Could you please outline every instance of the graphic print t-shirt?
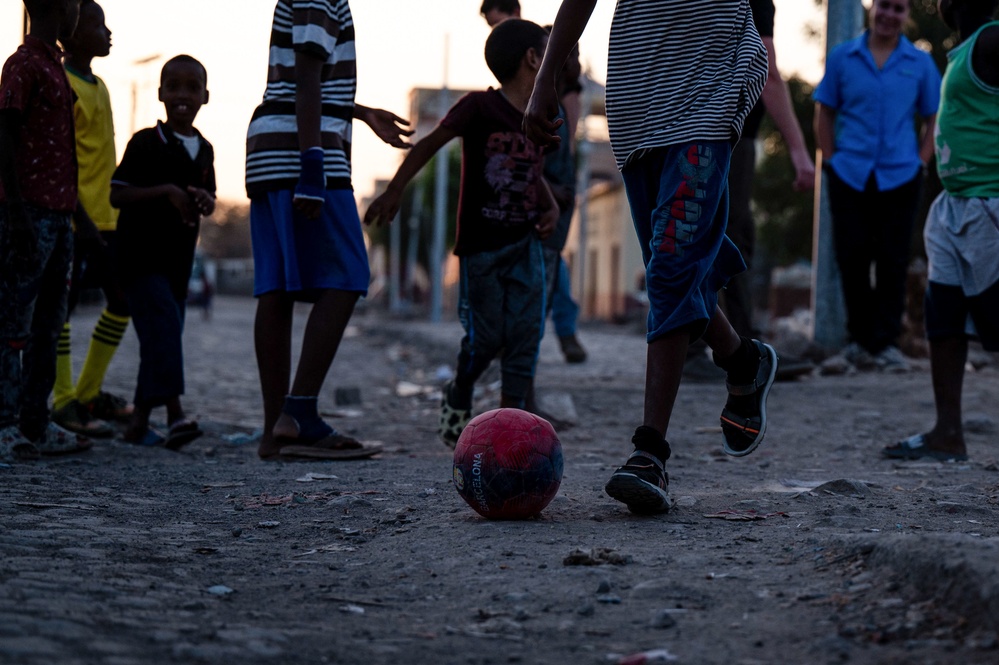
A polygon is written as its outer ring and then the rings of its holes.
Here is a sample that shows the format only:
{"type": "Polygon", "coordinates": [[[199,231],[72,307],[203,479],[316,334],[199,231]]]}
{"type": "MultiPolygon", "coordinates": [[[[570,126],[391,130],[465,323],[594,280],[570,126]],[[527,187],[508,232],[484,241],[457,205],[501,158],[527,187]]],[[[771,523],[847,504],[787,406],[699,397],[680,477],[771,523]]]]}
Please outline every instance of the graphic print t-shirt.
{"type": "Polygon", "coordinates": [[[519,241],[532,231],[539,215],[538,206],[543,167],[543,152],[521,131],[522,113],[510,104],[501,92],[491,88],[487,91],[470,93],[457,102],[440,124],[462,137],[462,175],[455,252],[458,256],[496,250],[519,241]]]}

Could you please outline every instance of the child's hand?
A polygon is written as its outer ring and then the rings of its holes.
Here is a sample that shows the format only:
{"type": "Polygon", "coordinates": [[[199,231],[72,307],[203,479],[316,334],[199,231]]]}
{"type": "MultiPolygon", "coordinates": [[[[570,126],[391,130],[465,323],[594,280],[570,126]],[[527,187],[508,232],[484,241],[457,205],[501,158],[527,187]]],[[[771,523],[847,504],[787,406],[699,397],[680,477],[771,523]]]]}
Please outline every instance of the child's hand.
{"type": "Polygon", "coordinates": [[[187,226],[192,227],[196,226],[199,220],[199,216],[196,204],[192,196],[186,191],[175,185],[170,185],[167,193],[167,197],[170,202],[181,214],[183,223],[187,226]]]}
{"type": "Polygon", "coordinates": [[[365,225],[371,225],[378,226],[391,223],[398,213],[400,206],[399,197],[387,191],[377,198],[369,207],[366,212],[363,220],[365,225]]]}
{"type": "Polygon", "coordinates": [[[404,127],[411,125],[408,121],[387,110],[371,108],[365,108],[363,115],[363,119],[377,136],[386,143],[394,147],[406,149],[413,146],[402,137],[411,137],[415,131],[404,127]]]}
{"type": "Polygon", "coordinates": [[[522,125],[523,129],[529,140],[541,147],[560,144],[561,139],[556,132],[565,120],[557,117],[559,113],[558,101],[554,86],[546,86],[538,79],[528,103],[522,125]]]}
{"type": "Polygon", "coordinates": [[[208,216],[212,214],[215,208],[215,197],[208,191],[198,187],[189,186],[187,189],[188,194],[191,196],[198,211],[203,216],[208,216]]]}
{"type": "Polygon", "coordinates": [[[554,207],[543,212],[535,225],[535,229],[539,238],[544,241],[553,234],[556,228],[559,216],[559,209],[554,207]]]}

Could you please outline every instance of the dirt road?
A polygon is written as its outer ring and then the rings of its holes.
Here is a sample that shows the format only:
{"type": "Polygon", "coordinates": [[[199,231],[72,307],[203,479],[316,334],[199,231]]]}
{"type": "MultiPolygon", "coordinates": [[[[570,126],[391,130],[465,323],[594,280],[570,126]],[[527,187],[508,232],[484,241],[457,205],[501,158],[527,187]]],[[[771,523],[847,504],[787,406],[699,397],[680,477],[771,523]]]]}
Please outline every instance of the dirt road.
{"type": "MultiPolygon", "coordinates": [[[[932,398],[925,360],[911,374],[810,377],[774,387],[767,440],[756,454],[737,460],[722,456],[717,417],[725,397],[721,384],[691,383],[682,386],[670,437],[675,453],[668,466],[676,508],[666,516],[637,518],[601,491],[609,473],[625,459],[641,410],[645,340],[631,328],[592,326],[580,332],[592,358],[584,365],[565,365],[550,337],[544,341],[538,384],[549,405],[576,424],[560,429],[566,469],[559,495],[538,520],[513,523],[485,521],[464,504],[451,485],[451,454],[435,437],[438,387],[457,351],[458,325],[391,321],[373,311],[356,316],[321,402],[341,430],[386,445],[379,460],[333,463],[258,462],[251,434],[260,424],[251,331],[253,302],[222,298],[210,322],[191,311],[186,334],[188,389],[185,404],[210,434],[178,454],[109,441],[78,457],[0,467],[0,661],[6,664],[321,663],[499,664],[504,663],[999,663],[999,396],[999,371],[994,364],[967,377],[970,463],[892,463],[878,458],[879,447],[932,423],[932,398]],[[360,404],[334,405],[336,388],[345,396],[359,392],[360,404]]],[[[107,387],[129,395],[134,379],[137,344],[129,332],[109,375],[107,387]]],[[[79,366],[96,311],[84,307],[75,319],[74,346],[79,366]]],[[[479,409],[496,407],[497,394],[482,390],[479,409]]]]}

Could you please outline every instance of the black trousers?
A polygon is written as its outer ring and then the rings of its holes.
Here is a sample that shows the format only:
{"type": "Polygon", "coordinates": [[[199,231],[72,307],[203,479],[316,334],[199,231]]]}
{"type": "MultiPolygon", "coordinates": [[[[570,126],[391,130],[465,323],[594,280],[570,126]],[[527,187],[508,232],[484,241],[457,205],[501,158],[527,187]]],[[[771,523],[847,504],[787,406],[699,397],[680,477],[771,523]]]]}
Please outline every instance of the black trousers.
{"type": "Polygon", "coordinates": [[[875,354],[895,343],[901,332],[901,324],[905,303],[905,286],[915,214],[918,206],[922,182],[920,174],[898,188],[879,192],[873,173],[862,192],[855,190],[838,177],[830,167],[823,171],[828,180],[836,260],[840,271],[847,317],[847,328],[850,338],[870,353],[875,354]]]}

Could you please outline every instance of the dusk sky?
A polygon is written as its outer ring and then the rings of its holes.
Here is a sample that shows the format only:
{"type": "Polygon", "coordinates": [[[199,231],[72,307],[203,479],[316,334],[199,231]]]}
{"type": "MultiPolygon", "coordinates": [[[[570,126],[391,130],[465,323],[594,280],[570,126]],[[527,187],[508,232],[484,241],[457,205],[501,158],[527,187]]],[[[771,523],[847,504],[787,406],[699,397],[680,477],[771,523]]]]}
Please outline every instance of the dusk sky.
{"type": "MultiPolygon", "coordinates": [[[[244,135],[252,111],[260,100],[265,85],[269,29],[275,0],[177,0],[161,5],[133,0],[101,0],[114,41],[110,57],[94,61],[94,71],[105,80],[111,93],[120,156],[130,135],[133,121],[132,89],[137,92],[134,119],[138,129],[152,124],[163,115],[156,91],[159,69],[166,58],[185,52],[202,60],[208,69],[211,100],[200,112],[196,125],[215,147],[220,199],[243,200],[244,135]],[[147,64],[134,64],[151,56],[160,56],[147,64]]],[[[405,117],[408,112],[408,93],[412,87],[438,87],[444,81],[446,40],[449,44],[447,71],[449,87],[477,89],[496,84],[481,57],[488,27],[478,14],[479,0],[352,0],[351,7],[356,27],[359,76],[358,103],[385,108],[405,117]]],[[[821,75],[823,45],[805,40],[806,24],[821,26],[825,15],[809,0],[777,0],[776,36],[778,62],[785,74],[796,73],[813,82],[821,75]]],[[[375,178],[392,176],[402,153],[379,142],[363,123],[355,123],[354,184],[358,198],[370,193],[375,178]]],[[[601,0],[581,41],[582,60],[596,80],[603,82],[613,0],[601,0]]],[[[16,0],[4,0],[0,13],[0,51],[5,59],[19,44],[22,4],[16,0]]],[[[525,18],[544,24],[553,20],[561,0],[521,0],[525,18]]]]}

